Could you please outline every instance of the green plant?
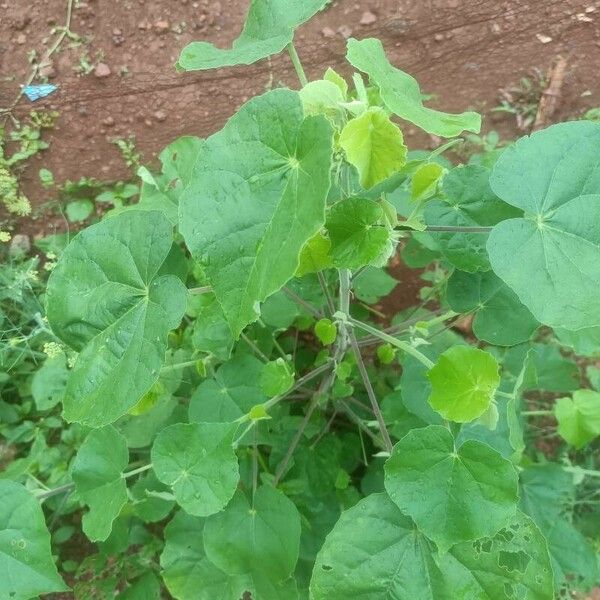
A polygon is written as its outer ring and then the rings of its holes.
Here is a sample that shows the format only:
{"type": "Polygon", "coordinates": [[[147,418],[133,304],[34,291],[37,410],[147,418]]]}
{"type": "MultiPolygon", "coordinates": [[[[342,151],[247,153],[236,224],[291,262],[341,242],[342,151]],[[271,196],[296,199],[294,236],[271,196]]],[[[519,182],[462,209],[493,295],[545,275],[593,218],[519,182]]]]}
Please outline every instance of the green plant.
{"type": "Polygon", "coordinates": [[[308,82],[292,43],[294,29],[326,5],[324,0],[293,2],[254,0],[242,35],[228,51],[198,42],[182,51],[179,68],[200,69],[251,63],[287,48],[303,89],[275,89],[250,100],[210,139],[179,138],[162,152],[160,174],[141,168],[140,203],[112,211],[109,217],[79,233],[58,257],[46,290],[47,320],[62,345],[52,348],[59,362],[41,369],[63,369],[51,407],[38,406],[41,417],[58,416],[59,400],[69,433],[68,471],[55,467],[54,482],[33,463],[0,483],[0,549],[11,556],[11,576],[0,561],[0,580],[8,597],[24,598],[67,589],[53,562],[40,501],[47,507],[51,528],[84,505],[82,530],[99,551],[77,568],[63,559],[63,572],[75,572],[77,594],[128,597],[160,597],[160,577],[171,595],[181,600],[227,600],[348,599],[548,599],[592,586],[597,579],[596,551],[581,531],[597,540],[597,454],[584,451],[598,442],[600,393],[585,389],[573,349],[585,355],[599,353],[599,125],[583,121],[558,125],[509,145],[491,169],[478,164],[454,167],[441,155],[455,144],[454,140],[431,153],[408,152],[394,115],[442,138],[480,130],[480,117],[472,112],[454,115],[425,108],[417,81],[389,64],[379,40],[348,40],[347,59],[356,70],[352,87],[330,68],[320,80],[308,82]],[[396,286],[384,265],[399,251],[407,266],[425,267],[422,303],[382,323],[380,310],[371,307],[396,286]],[[473,317],[472,332],[463,337],[451,328],[458,316],[473,317]],[[556,444],[543,455],[540,448],[549,436],[556,444]],[[114,556],[122,557],[124,568],[116,571],[114,556]]]}

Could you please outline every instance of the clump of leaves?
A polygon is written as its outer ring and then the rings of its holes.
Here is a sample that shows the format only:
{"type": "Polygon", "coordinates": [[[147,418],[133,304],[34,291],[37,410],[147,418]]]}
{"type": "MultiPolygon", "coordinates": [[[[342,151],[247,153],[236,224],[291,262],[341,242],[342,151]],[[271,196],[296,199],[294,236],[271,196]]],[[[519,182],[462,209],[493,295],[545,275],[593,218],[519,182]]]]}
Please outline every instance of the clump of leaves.
{"type": "Polygon", "coordinates": [[[0,570],[9,595],[25,598],[66,589],[55,567],[39,501],[45,502],[54,524],[83,506],[83,533],[99,546],[100,556],[81,566],[108,595],[159,597],[161,584],[178,600],[313,599],[513,598],[548,600],[573,589],[588,589],[598,578],[595,552],[580,523],[598,510],[588,483],[598,477],[597,456],[581,450],[597,442],[599,405],[583,390],[580,369],[556,341],[598,352],[600,261],[600,126],[586,121],[557,125],[509,146],[492,164],[451,165],[442,155],[454,141],[433,152],[408,152],[401,132],[405,120],[443,138],[481,129],[477,113],[448,114],[425,107],[417,81],[390,63],[378,39],[348,40],[347,60],[357,71],[350,83],[329,68],[320,79],[308,82],[292,42],[295,28],[324,7],[326,1],[253,0],[242,35],[228,51],[200,42],[185,48],[177,65],[187,70],[253,63],[288,48],[302,90],[274,89],[250,100],[212,137],[178,139],[161,152],[161,173],[141,169],[140,203],[116,208],[108,217],[82,231],[61,252],[46,289],[47,319],[64,355],[40,370],[61,369],[56,402],[37,407],[85,432],[83,441],[72,431],[76,453],[58,484],[28,463],[0,486],[8,511],[0,509],[0,525],[14,563],[10,578],[0,570]],[[425,269],[423,303],[396,316],[372,307],[396,285],[385,266],[398,251],[407,264],[425,269]],[[117,574],[106,558],[134,554],[141,545],[151,558],[117,574]],[[541,461],[533,443],[542,433],[557,440],[556,454],[541,461]],[[457,316],[475,316],[468,338],[449,329],[457,316]],[[566,395],[553,412],[546,393],[566,395]],[[544,429],[538,421],[554,414],[559,422],[544,429]],[[34,576],[24,551],[36,552],[34,576]]]}

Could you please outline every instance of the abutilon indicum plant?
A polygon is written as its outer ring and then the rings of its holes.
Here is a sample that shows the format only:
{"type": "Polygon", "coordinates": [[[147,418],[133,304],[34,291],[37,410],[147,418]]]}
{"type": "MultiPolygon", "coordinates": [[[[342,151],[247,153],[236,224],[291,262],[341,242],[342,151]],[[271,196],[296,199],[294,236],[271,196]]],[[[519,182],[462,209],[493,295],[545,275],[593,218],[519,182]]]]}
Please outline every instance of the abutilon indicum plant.
{"type": "MultiPolygon", "coordinates": [[[[46,521],[65,492],[84,509],[82,531],[93,543],[106,543],[121,522],[161,523],[159,560],[147,564],[153,578],[123,578],[119,592],[149,597],[148,582],[179,600],[349,600],[551,600],[564,592],[592,587],[598,576],[593,528],[579,529],[578,491],[598,483],[593,454],[584,452],[600,433],[600,395],[573,376],[573,351],[587,356],[600,349],[600,124],[572,121],[524,137],[500,152],[455,167],[444,155],[459,143],[458,135],[481,131],[478,113],[449,114],[426,107],[416,80],[391,64],[379,39],[347,40],[348,78],[329,68],[320,79],[308,81],[293,44],[294,29],[326,6],[326,0],[253,0],[241,35],[227,51],[199,41],[183,49],[177,68],[186,71],[250,64],[287,50],[299,77],[300,89],[276,88],[250,99],[210,138],[182,137],[162,151],[160,174],[141,168],[142,190],[139,204],[114,211],[78,234],[62,253],[46,287],[47,320],[72,360],[60,396],[63,420],[84,426],[86,434],[59,488],[36,489],[18,479],[0,481],[0,598],[28,598],[69,589],[54,564],[46,521]],[[421,304],[397,314],[382,313],[379,303],[398,283],[385,269],[395,255],[409,268],[425,269],[421,304]],[[407,122],[447,142],[433,152],[408,151],[401,130],[407,122]],[[544,418],[562,449],[558,460],[547,461],[534,444],[544,418]],[[463,315],[472,319],[472,333],[461,334],[450,326],[463,315]],[[549,410],[535,410],[548,392],[563,395],[549,410]]],[[[593,501],[582,508],[599,518],[593,501]]]]}

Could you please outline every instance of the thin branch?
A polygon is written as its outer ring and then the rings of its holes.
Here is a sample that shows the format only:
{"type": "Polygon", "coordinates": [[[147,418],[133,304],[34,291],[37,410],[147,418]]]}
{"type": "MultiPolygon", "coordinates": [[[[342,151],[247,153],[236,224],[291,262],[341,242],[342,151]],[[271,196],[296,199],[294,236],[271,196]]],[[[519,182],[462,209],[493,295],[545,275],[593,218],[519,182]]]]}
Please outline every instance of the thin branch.
{"type": "Polygon", "coordinates": [[[323,314],[315,307],[300,297],[287,287],[283,286],[282,290],[288,297],[311,314],[318,319],[322,318],[323,314]]]}
{"type": "Polygon", "coordinates": [[[479,227],[475,226],[471,227],[467,226],[459,226],[455,227],[449,226],[427,226],[425,230],[431,232],[440,232],[463,233],[477,233],[486,234],[490,232],[494,227],[479,227]]]}
{"type": "Polygon", "coordinates": [[[335,312],[335,305],[332,297],[330,293],[325,279],[322,272],[319,271],[317,274],[318,280],[325,297],[330,315],[333,315],[335,312]]]}
{"type": "Polygon", "coordinates": [[[240,336],[243,340],[252,350],[263,362],[268,363],[269,359],[258,347],[247,335],[242,332],[240,336]]]}
{"type": "Polygon", "coordinates": [[[211,286],[200,286],[202,287],[191,288],[187,291],[192,294],[196,295],[200,295],[212,292],[213,291],[211,286]]]}
{"type": "Polygon", "coordinates": [[[297,75],[299,80],[302,87],[307,86],[308,80],[301,62],[293,42],[290,42],[287,47],[288,52],[297,75]]]}

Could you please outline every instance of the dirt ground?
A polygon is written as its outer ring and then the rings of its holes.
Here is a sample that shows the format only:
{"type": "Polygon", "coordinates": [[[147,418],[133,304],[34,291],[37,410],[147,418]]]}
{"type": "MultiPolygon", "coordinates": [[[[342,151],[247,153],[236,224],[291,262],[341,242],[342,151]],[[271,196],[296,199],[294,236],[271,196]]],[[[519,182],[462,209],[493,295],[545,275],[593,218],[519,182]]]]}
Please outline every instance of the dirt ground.
{"type": "MultiPolygon", "coordinates": [[[[61,113],[55,129],[47,138],[51,148],[40,154],[23,174],[23,183],[35,205],[44,201],[43,192],[35,183],[40,166],[50,168],[58,182],[88,176],[111,181],[129,175],[113,139],[133,136],[146,162],[150,162],[165,145],[181,134],[207,135],[217,130],[243,101],[280,81],[296,86],[294,74],[286,54],[247,68],[180,75],[172,68],[182,47],[192,40],[204,39],[225,47],[238,35],[249,0],[76,0],[70,29],[86,41],[82,44],[64,43],[46,73],[61,88],[51,98],[33,105],[23,98],[14,113],[20,118],[34,107],[55,109],[61,113]],[[85,76],[75,71],[86,62],[101,68],[85,76]]],[[[475,109],[485,111],[498,104],[498,89],[513,84],[536,67],[545,71],[560,54],[569,60],[557,118],[580,114],[584,109],[600,105],[600,0],[338,0],[298,32],[297,43],[300,55],[310,76],[319,76],[329,64],[344,71],[345,37],[380,36],[394,63],[416,76],[425,91],[436,96],[432,104],[447,110],[475,109]]],[[[0,0],[0,107],[9,106],[31,69],[27,57],[35,49],[40,57],[51,42],[51,28],[64,24],[67,0],[0,0]]],[[[510,132],[513,120],[497,113],[486,121],[486,128],[510,132]]]]}

